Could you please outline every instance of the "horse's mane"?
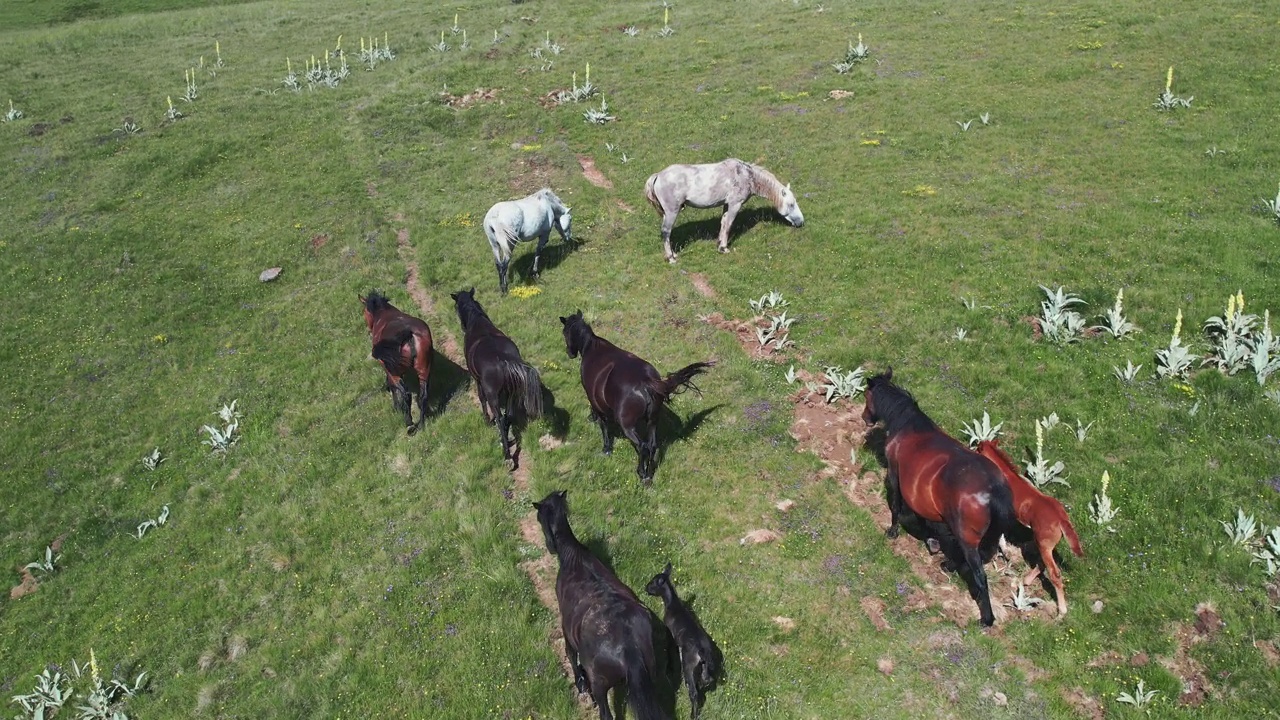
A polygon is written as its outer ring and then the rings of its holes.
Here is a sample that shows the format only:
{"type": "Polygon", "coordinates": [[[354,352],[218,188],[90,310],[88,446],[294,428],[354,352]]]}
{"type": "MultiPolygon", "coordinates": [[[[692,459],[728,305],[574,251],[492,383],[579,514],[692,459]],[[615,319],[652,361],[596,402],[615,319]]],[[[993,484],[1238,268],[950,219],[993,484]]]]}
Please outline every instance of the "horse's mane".
{"type": "Polygon", "coordinates": [[[365,298],[365,307],[368,312],[375,313],[393,307],[387,297],[377,290],[371,290],[365,298]]]}
{"type": "Polygon", "coordinates": [[[887,433],[891,435],[903,430],[918,431],[937,430],[937,426],[919,407],[913,396],[906,390],[894,384],[885,375],[874,375],[868,381],[868,390],[874,392],[875,413],[884,421],[887,433]]]}
{"type": "Polygon", "coordinates": [[[596,337],[591,327],[585,320],[580,313],[576,313],[568,318],[565,328],[571,342],[577,349],[580,354],[586,351],[590,344],[596,337]]]}
{"type": "Polygon", "coordinates": [[[549,187],[544,187],[536,192],[535,196],[541,197],[550,202],[559,215],[568,209],[558,197],[549,187]]]}
{"type": "Polygon", "coordinates": [[[459,293],[456,299],[456,309],[459,316],[460,322],[465,330],[470,327],[471,323],[477,316],[489,319],[489,317],[477,300],[470,293],[459,293]]]}
{"type": "Polygon", "coordinates": [[[752,194],[768,199],[776,208],[780,208],[783,203],[783,196],[786,186],[780,181],[768,170],[759,165],[744,162],[750,173],[752,194]]]}

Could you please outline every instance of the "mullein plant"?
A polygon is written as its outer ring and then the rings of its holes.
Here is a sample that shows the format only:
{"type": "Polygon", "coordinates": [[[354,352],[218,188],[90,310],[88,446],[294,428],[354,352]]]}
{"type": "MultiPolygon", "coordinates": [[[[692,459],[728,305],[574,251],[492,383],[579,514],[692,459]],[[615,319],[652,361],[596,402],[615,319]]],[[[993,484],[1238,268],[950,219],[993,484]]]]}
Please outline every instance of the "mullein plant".
{"type": "MultiPolygon", "coordinates": [[[[1273,217],[1278,224],[1280,224],[1280,190],[1279,188],[1277,194],[1274,200],[1263,199],[1264,206],[1271,212],[1273,217]]],[[[12,111],[12,101],[11,103],[11,113],[12,111]]]]}
{"type": "Polygon", "coordinates": [[[1280,370],[1280,339],[1272,335],[1269,320],[1269,310],[1264,311],[1263,328],[1251,341],[1252,365],[1259,385],[1264,385],[1271,374],[1280,370]]]}
{"type": "Polygon", "coordinates": [[[1036,426],[1036,444],[1034,457],[1026,466],[1026,475],[1037,488],[1042,488],[1052,483],[1057,483],[1070,486],[1061,476],[1065,466],[1060,460],[1051,465],[1044,457],[1043,450],[1044,425],[1037,419],[1036,426]]]}
{"type": "Polygon", "coordinates": [[[1116,339],[1123,338],[1139,332],[1138,328],[1123,315],[1123,287],[1118,292],[1113,306],[1102,317],[1105,323],[1092,327],[1093,330],[1106,332],[1116,339]]]}
{"type": "Polygon", "coordinates": [[[23,112],[15,108],[12,100],[10,98],[9,103],[9,108],[3,119],[4,122],[11,122],[20,119],[24,116],[23,112]]]}
{"type": "Polygon", "coordinates": [[[1226,312],[1221,316],[1210,317],[1205,323],[1204,328],[1210,339],[1212,352],[1201,361],[1201,365],[1213,365],[1226,375],[1233,375],[1248,366],[1251,354],[1250,342],[1259,317],[1244,312],[1245,303],[1243,293],[1239,290],[1235,295],[1229,296],[1226,312]]]}
{"type": "Polygon", "coordinates": [[[170,96],[167,96],[167,109],[165,115],[165,119],[170,122],[174,122],[179,118],[183,117],[183,113],[177,110],[173,104],[170,96]]]}
{"type": "Polygon", "coordinates": [[[1171,89],[1174,75],[1174,71],[1173,66],[1169,66],[1167,73],[1165,89],[1153,106],[1159,110],[1164,111],[1189,107],[1195,96],[1192,96],[1184,99],[1174,96],[1171,89]]]}
{"type": "Polygon", "coordinates": [[[661,37],[668,37],[674,34],[674,29],[669,24],[669,6],[664,8],[664,27],[656,33],[661,37]]]}
{"type": "Polygon", "coordinates": [[[1156,373],[1161,377],[1172,379],[1182,379],[1186,378],[1194,361],[1200,357],[1193,354],[1181,343],[1180,334],[1182,323],[1182,312],[1180,308],[1177,313],[1174,329],[1168,347],[1157,351],[1156,356],[1156,373]]]}
{"type": "Polygon", "coordinates": [[[851,71],[854,66],[869,57],[869,48],[863,44],[862,34],[858,34],[858,43],[855,47],[850,39],[846,54],[843,60],[832,65],[838,74],[845,74],[851,71]]]}
{"type": "Polygon", "coordinates": [[[1102,477],[1102,485],[1100,493],[1095,493],[1094,498],[1088,505],[1090,517],[1097,525],[1105,527],[1109,532],[1115,532],[1114,528],[1110,527],[1110,523],[1118,515],[1118,508],[1114,507],[1111,499],[1107,493],[1110,480],[1109,473],[1105,470],[1102,477]]]}

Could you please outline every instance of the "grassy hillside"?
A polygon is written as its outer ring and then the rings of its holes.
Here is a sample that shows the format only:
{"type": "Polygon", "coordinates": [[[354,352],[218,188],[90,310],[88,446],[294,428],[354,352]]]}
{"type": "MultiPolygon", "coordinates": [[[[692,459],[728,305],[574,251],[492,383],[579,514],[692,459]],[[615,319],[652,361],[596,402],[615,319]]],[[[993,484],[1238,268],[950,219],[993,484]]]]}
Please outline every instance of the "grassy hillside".
{"type": "MultiPolygon", "coordinates": [[[[95,655],[104,675],[148,673],[148,690],[127,702],[132,716],[586,718],[558,661],[558,620],[541,602],[522,564],[544,554],[520,532],[534,499],[568,488],[574,526],[637,589],[667,561],[727,657],[728,678],[707,703],[704,718],[1075,716],[1095,702],[1117,717],[1143,714],[1114,699],[1143,679],[1159,717],[1274,717],[1280,592],[1219,525],[1242,509],[1269,528],[1280,523],[1280,408],[1247,370],[1229,378],[1208,367],[1177,384],[1152,372],[1181,308],[1183,340],[1204,355],[1203,322],[1242,289],[1250,313],[1277,308],[1277,226],[1261,205],[1280,181],[1280,144],[1274,131],[1277,17],[1223,3],[1083,3],[1044,10],[1015,4],[735,2],[731,12],[677,4],[661,38],[663,8],[648,2],[498,2],[443,8],[392,1],[312,3],[0,3],[0,91],[24,117],[0,125],[0,273],[7,312],[0,319],[0,566],[20,569],[60,538],[60,559],[31,595],[0,598],[0,690],[28,694],[42,668],[95,655]],[[1062,426],[1046,435],[1045,456],[1065,463],[1069,485],[1051,488],[1070,510],[1088,553],[1067,566],[1070,614],[1059,622],[1010,616],[987,634],[908,601],[929,588],[814,455],[796,452],[785,364],[750,359],[733,336],[699,319],[713,313],[747,319],[750,300],[774,288],[788,298],[797,369],[886,367],[953,434],[985,410],[1004,424],[1005,444],[1020,460],[1041,416],[1093,424],[1083,443],[1062,426]],[[534,422],[524,434],[523,475],[511,477],[454,354],[432,378],[437,414],[407,438],[372,359],[356,296],[376,287],[431,324],[440,346],[462,338],[447,293],[468,286],[541,372],[570,425],[534,422]],[[581,309],[601,334],[668,371],[713,356],[718,367],[672,405],[687,430],[666,448],[653,488],[640,488],[627,442],[604,458],[556,317],[581,309]],[[662,262],[658,219],[642,197],[644,179],[669,164],[732,157],[763,164],[795,189],[808,223],[792,230],[757,198],[740,215],[730,255],[715,253],[716,211],[683,210],[677,223],[678,265],[662,262]],[[537,288],[501,298],[480,220],[490,205],[546,185],[573,207],[576,249],[552,240],[537,288]],[[1062,347],[1032,337],[1041,284],[1081,295],[1091,325],[1124,287],[1126,315],[1143,330],[1132,340],[1087,339],[1062,347]],[[339,35],[354,72],[337,87],[290,92],[281,79],[337,45],[339,35]],[[546,96],[584,80],[587,65],[616,122],[586,124],[583,103],[547,107],[546,96]],[[219,408],[235,399],[242,413],[240,441],[221,456],[200,443],[219,408]],[[1105,469],[1119,514],[1108,531],[1088,518],[1105,469]],[[385,36],[397,57],[368,69],[355,64],[362,38],[385,36]],[[872,56],[843,75],[831,68],[860,33],[872,56]],[[1169,66],[1188,109],[1153,109],[1169,66]],[[1195,606],[1209,601],[1225,625],[1196,630],[1195,606]],[[778,531],[781,541],[752,546],[738,540],[757,527],[778,531]],[[129,535],[168,505],[168,522],[137,539],[129,535]],[[613,188],[586,180],[580,157],[591,159],[613,188]],[[1128,361],[1144,366],[1132,385],[1112,375],[1128,361]],[[139,459],[158,446],[165,462],[148,472],[139,459]],[[408,292],[412,278],[434,303],[425,309],[408,292]],[[180,100],[191,67],[200,97],[180,100]],[[1205,696],[1179,697],[1189,677],[1205,696]],[[478,88],[489,99],[452,107],[478,88]],[[167,95],[183,117],[166,121],[167,95]]],[[[533,249],[520,247],[512,283],[524,287],[533,249]]],[[[998,578],[995,602],[1010,601],[1009,577],[998,578]]]]}

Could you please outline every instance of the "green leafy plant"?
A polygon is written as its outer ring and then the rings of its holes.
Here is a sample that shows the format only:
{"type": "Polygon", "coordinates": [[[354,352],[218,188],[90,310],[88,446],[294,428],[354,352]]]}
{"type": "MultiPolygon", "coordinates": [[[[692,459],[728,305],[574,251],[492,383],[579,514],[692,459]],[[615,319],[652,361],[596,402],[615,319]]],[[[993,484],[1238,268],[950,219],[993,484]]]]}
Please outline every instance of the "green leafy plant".
{"type": "Polygon", "coordinates": [[[10,98],[9,103],[9,108],[3,119],[4,122],[11,122],[20,119],[24,116],[23,112],[15,108],[12,100],[10,98]]]}
{"type": "Polygon", "coordinates": [[[1095,423],[1091,422],[1087,425],[1082,425],[1081,421],[1077,419],[1075,429],[1074,429],[1078,442],[1081,443],[1085,442],[1088,432],[1095,423]]]}
{"type": "Polygon", "coordinates": [[[1180,335],[1182,320],[1182,313],[1180,308],[1177,313],[1174,330],[1168,348],[1156,351],[1156,372],[1161,377],[1173,379],[1178,378],[1185,378],[1188,374],[1193,362],[1200,357],[1193,354],[1181,344],[1180,335]]]}
{"type": "Polygon", "coordinates": [[[1245,515],[1242,509],[1238,509],[1236,518],[1233,522],[1219,521],[1233,546],[1241,547],[1250,543],[1258,532],[1258,523],[1253,515],[1245,515]]]}
{"type": "Polygon", "coordinates": [[[850,39],[845,55],[842,60],[832,65],[838,74],[845,74],[851,71],[856,65],[869,57],[870,50],[863,42],[861,33],[858,36],[858,43],[856,47],[850,39]]]}
{"type": "Polygon", "coordinates": [[[1116,338],[1123,338],[1139,332],[1138,328],[1123,316],[1123,287],[1117,293],[1114,305],[1103,316],[1104,324],[1093,326],[1093,330],[1106,332],[1116,338]]]}
{"type": "Polygon", "coordinates": [[[170,122],[174,122],[184,116],[173,104],[171,98],[167,96],[167,108],[165,116],[165,119],[170,122]]]}
{"type": "Polygon", "coordinates": [[[1113,374],[1124,383],[1132,383],[1136,379],[1138,371],[1142,368],[1142,364],[1135,366],[1131,361],[1127,360],[1126,368],[1122,369],[1113,365],[1113,374]]]}
{"type": "Polygon", "coordinates": [[[794,344],[789,338],[789,329],[794,322],[796,318],[787,318],[785,310],[780,316],[768,316],[770,323],[769,328],[756,327],[755,332],[762,349],[767,348],[771,341],[775,346],[775,350],[780,350],[794,344]]]}
{"type": "Polygon", "coordinates": [[[669,37],[674,34],[674,30],[669,24],[669,18],[670,4],[664,1],[663,3],[664,11],[664,25],[662,29],[657,32],[659,37],[669,37]]]}
{"type": "Polygon", "coordinates": [[[1109,473],[1105,470],[1102,477],[1102,486],[1099,493],[1095,493],[1093,499],[1088,506],[1090,517],[1096,524],[1105,527],[1111,532],[1115,532],[1114,528],[1110,527],[1110,524],[1118,514],[1118,508],[1114,507],[1111,499],[1107,493],[1110,481],[1109,473]]]}
{"type": "Polygon", "coordinates": [[[1213,365],[1226,375],[1233,375],[1248,366],[1251,357],[1250,342],[1259,317],[1244,312],[1245,303],[1243,293],[1238,290],[1235,295],[1229,296],[1226,312],[1222,315],[1209,318],[1204,325],[1204,329],[1210,340],[1212,353],[1202,360],[1201,365],[1213,365]]]}
{"type": "Polygon", "coordinates": [[[968,331],[963,328],[956,328],[952,335],[953,339],[958,342],[962,342],[966,340],[968,335],[968,331]]]}
{"type": "Polygon", "coordinates": [[[137,526],[135,538],[141,540],[149,530],[157,528],[166,524],[169,516],[169,507],[166,503],[163,507],[157,518],[145,520],[137,526]]]}
{"type": "Polygon", "coordinates": [[[784,376],[785,379],[788,385],[794,384],[797,379],[797,375],[795,370],[794,365],[790,365],[784,376]]]}
{"type": "Polygon", "coordinates": [[[198,90],[195,80],[196,78],[196,71],[194,67],[184,73],[186,84],[186,88],[183,95],[180,96],[181,99],[188,102],[192,102],[199,97],[198,90]]]}
{"type": "Polygon", "coordinates": [[[237,400],[228,405],[224,405],[217,413],[224,424],[221,428],[208,425],[202,426],[202,430],[210,435],[202,443],[208,445],[215,454],[224,453],[239,440],[239,421],[242,416],[236,409],[237,400]]]}
{"type": "Polygon", "coordinates": [[[599,109],[589,108],[583,113],[584,119],[588,124],[604,124],[616,120],[615,116],[608,113],[608,105],[602,93],[601,98],[601,105],[599,109]]]}
{"type": "MultiPolygon", "coordinates": [[[[1278,190],[1277,195],[1274,200],[1263,199],[1264,206],[1272,213],[1273,217],[1278,224],[1280,224],[1280,190],[1278,190]]],[[[10,112],[13,113],[12,102],[10,104],[10,112]]],[[[21,118],[21,112],[17,115],[21,118]]]]}
{"type": "Polygon", "coordinates": [[[1043,598],[1031,596],[1027,594],[1025,586],[1021,583],[1016,583],[1016,589],[1012,597],[1010,602],[1005,603],[1005,605],[1019,612],[1029,612],[1045,602],[1043,598]]]}
{"type": "Polygon", "coordinates": [[[979,115],[979,119],[983,126],[987,126],[991,124],[990,123],[991,116],[989,112],[984,112],[979,115]]]}
{"type": "Polygon", "coordinates": [[[1269,377],[1280,369],[1280,340],[1272,335],[1269,323],[1269,309],[1264,314],[1263,329],[1250,342],[1252,354],[1252,367],[1254,371],[1259,385],[1264,385],[1269,377]]]}
{"type": "Polygon", "coordinates": [[[589,98],[600,93],[599,88],[590,82],[590,63],[586,63],[586,68],[584,82],[582,85],[578,85],[576,71],[572,75],[572,84],[571,89],[559,91],[556,96],[557,103],[578,102],[589,98]]]}
{"type": "Polygon", "coordinates": [[[54,716],[65,703],[74,695],[74,691],[70,686],[70,680],[58,670],[44,669],[36,678],[36,686],[31,693],[24,695],[15,695],[10,700],[21,707],[23,713],[14,720],[40,720],[54,716]]]}
{"type": "Polygon", "coordinates": [[[286,57],[287,74],[282,81],[282,83],[286,88],[296,92],[301,90],[301,85],[297,76],[292,70],[290,58],[286,57]]]}
{"type": "Polygon", "coordinates": [[[166,459],[162,457],[160,449],[157,447],[150,453],[144,456],[141,460],[143,467],[149,471],[153,471],[157,469],[160,464],[166,459]]]}
{"type": "Polygon", "coordinates": [[[1087,304],[1080,298],[1066,293],[1064,288],[1060,286],[1052,291],[1044,286],[1039,286],[1048,299],[1041,301],[1042,316],[1036,319],[1043,335],[1056,344],[1065,344],[1075,342],[1085,328],[1085,319],[1070,307],[1074,305],[1087,304]]]}
{"type": "Polygon", "coordinates": [[[1160,691],[1154,690],[1146,691],[1144,681],[1139,679],[1134,693],[1122,692],[1117,695],[1116,701],[1120,703],[1130,704],[1136,708],[1141,709],[1147,706],[1160,691]]]}
{"type": "MultiPolygon", "coordinates": [[[[439,42],[431,46],[432,50],[443,53],[447,52],[452,48],[445,40],[445,31],[442,29],[439,42]]],[[[378,58],[375,53],[376,51],[371,48],[369,64],[370,64],[370,69],[372,69],[378,58]]],[[[537,57],[541,57],[540,53],[537,57]]]]}
{"type": "Polygon", "coordinates": [[[972,124],[972,120],[967,121],[954,121],[960,127],[963,132],[967,132],[972,124]]]}
{"type": "Polygon", "coordinates": [[[1166,84],[1164,90],[1153,105],[1157,110],[1166,111],[1181,108],[1189,108],[1194,97],[1192,96],[1184,99],[1174,96],[1171,89],[1173,78],[1173,66],[1170,66],[1167,73],[1166,84]]]}
{"type": "Polygon", "coordinates": [[[968,436],[968,446],[975,447],[979,442],[995,440],[1001,433],[1003,421],[993,426],[988,412],[984,410],[981,420],[975,419],[970,423],[964,425],[962,429],[968,436]]]}
{"type": "Polygon", "coordinates": [[[1276,403],[1280,405],[1280,389],[1272,389],[1264,392],[1264,396],[1276,403]]]}
{"type": "Polygon", "coordinates": [[[124,117],[122,123],[122,127],[114,128],[114,132],[118,132],[129,136],[138,135],[141,131],[141,127],[136,123],[132,117],[124,117]]]}
{"type": "Polygon", "coordinates": [[[1036,444],[1034,456],[1026,465],[1026,475],[1036,487],[1042,488],[1052,483],[1057,483],[1070,486],[1061,476],[1065,465],[1060,461],[1050,464],[1043,456],[1043,439],[1044,427],[1040,421],[1036,421],[1036,444]]]}
{"type": "Polygon", "coordinates": [[[763,295],[757,300],[749,300],[748,303],[751,309],[755,314],[759,315],[767,310],[790,305],[784,298],[782,294],[774,290],[770,290],[767,294],[763,295]]]}
{"type": "Polygon", "coordinates": [[[633,38],[638,36],[640,32],[635,25],[629,25],[621,31],[628,36],[633,38]]]}
{"type": "Polygon", "coordinates": [[[23,567],[26,570],[40,570],[46,573],[52,573],[57,570],[56,563],[63,558],[61,554],[55,556],[51,546],[47,546],[43,560],[39,560],[29,563],[23,567]]]}
{"type": "Polygon", "coordinates": [[[1252,563],[1264,565],[1268,576],[1276,576],[1280,566],[1280,526],[1274,526],[1263,538],[1262,548],[1254,552],[1252,563]]]}
{"type": "Polygon", "coordinates": [[[1045,431],[1050,431],[1057,427],[1061,422],[1059,417],[1056,413],[1056,411],[1052,411],[1048,416],[1040,418],[1039,422],[1043,427],[1045,431]]]}
{"type": "Polygon", "coordinates": [[[825,402],[829,404],[842,397],[851,399],[866,389],[866,382],[864,376],[864,370],[861,366],[849,372],[844,372],[841,366],[827,366],[824,371],[824,378],[826,382],[820,385],[819,389],[824,393],[825,402]]]}

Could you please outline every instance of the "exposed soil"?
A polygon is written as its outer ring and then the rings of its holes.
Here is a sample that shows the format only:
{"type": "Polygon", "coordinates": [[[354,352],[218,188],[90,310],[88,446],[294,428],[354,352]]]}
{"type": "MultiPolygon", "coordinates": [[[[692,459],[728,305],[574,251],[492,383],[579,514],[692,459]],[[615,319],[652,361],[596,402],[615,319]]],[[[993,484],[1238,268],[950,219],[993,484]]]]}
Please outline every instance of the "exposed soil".
{"type": "MultiPolygon", "coordinates": [[[[418,266],[411,258],[412,247],[409,240],[409,231],[405,228],[401,228],[396,231],[397,244],[401,258],[407,269],[406,289],[423,314],[430,316],[435,314],[434,301],[421,284],[418,266]]],[[[431,333],[437,344],[437,349],[454,362],[462,366],[463,360],[459,346],[451,333],[438,323],[431,333]]],[[[396,222],[404,222],[404,217],[397,215],[396,222]]]]}
{"type": "Polygon", "coordinates": [[[577,157],[578,162],[582,169],[584,177],[594,186],[606,189],[613,189],[613,184],[596,166],[594,159],[586,155],[579,154],[577,157]]]}
{"type": "Polygon", "coordinates": [[[1105,712],[1101,703],[1098,699],[1088,695],[1082,688],[1073,688],[1062,693],[1064,699],[1076,710],[1078,714],[1095,720],[1102,720],[1105,716],[1105,712]]]}
{"type": "Polygon", "coordinates": [[[740,545],[753,544],[751,545],[772,542],[782,538],[777,532],[767,529],[756,529],[749,532],[739,540],[740,545]]]}
{"type": "Polygon", "coordinates": [[[1181,679],[1183,689],[1177,700],[1179,705],[1193,707],[1203,704],[1214,691],[1202,663],[1190,655],[1190,650],[1194,645],[1215,639],[1225,625],[1212,604],[1206,602],[1197,605],[1194,612],[1196,618],[1193,624],[1175,623],[1170,630],[1176,645],[1173,655],[1159,658],[1160,664],[1181,679]]]}
{"type": "Polygon", "coordinates": [[[764,359],[779,363],[794,360],[793,354],[787,350],[779,351],[772,343],[767,349],[761,347],[755,332],[756,327],[764,329],[769,328],[769,321],[761,317],[757,317],[750,321],[741,321],[726,319],[721,313],[717,312],[700,318],[706,323],[732,333],[737,337],[738,341],[744,352],[753,359],[764,359]]]}
{"type": "Polygon", "coordinates": [[[1268,667],[1274,667],[1280,664],[1280,648],[1275,640],[1256,640],[1253,645],[1260,651],[1264,660],[1268,667]]]}
{"type": "Polygon", "coordinates": [[[466,109],[478,103],[496,100],[499,90],[498,88],[477,88],[473,92],[460,96],[453,95],[447,92],[441,92],[439,95],[445,105],[457,109],[466,109]]]}
{"type": "Polygon", "coordinates": [[[531,151],[521,154],[509,176],[508,184],[513,193],[523,196],[531,193],[541,188],[554,186],[553,177],[556,169],[546,155],[531,151]]]}
{"type": "Polygon", "coordinates": [[[870,596],[864,596],[860,602],[860,606],[874,627],[881,632],[891,632],[893,629],[885,619],[884,615],[886,608],[884,601],[878,598],[870,596]]]}
{"type": "Polygon", "coordinates": [[[689,274],[690,279],[694,287],[699,293],[705,297],[714,299],[718,296],[712,287],[711,287],[704,274],[695,272],[689,274]]]}
{"type": "Polygon", "coordinates": [[[628,213],[632,213],[636,210],[632,206],[620,199],[615,198],[614,201],[617,206],[624,211],[628,213]]]}
{"type": "Polygon", "coordinates": [[[10,599],[15,600],[34,593],[38,588],[38,583],[36,579],[29,569],[23,568],[16,568],[21,575],[21,582],[10,590],[10,599]]]}

